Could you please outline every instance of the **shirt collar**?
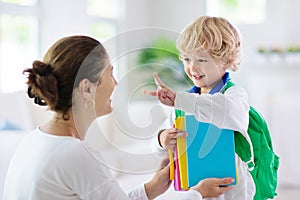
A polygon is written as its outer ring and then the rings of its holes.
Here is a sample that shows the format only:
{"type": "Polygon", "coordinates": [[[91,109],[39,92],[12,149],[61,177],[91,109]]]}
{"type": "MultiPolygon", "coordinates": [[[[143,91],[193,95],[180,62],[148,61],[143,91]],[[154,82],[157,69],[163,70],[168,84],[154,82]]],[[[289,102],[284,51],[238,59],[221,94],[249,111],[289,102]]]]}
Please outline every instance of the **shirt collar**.
{"type": "MultiPolygon", "coordinates": [[[[221,79],[210,91],[209,94],[213,94],[220,91],[227,82],[229,79],[230,81],[230,76],[229,72],[225,72],[224,76],[222,77],[222,81],[221,79]]],[[[192,88],[187,91],[190,93],[198,93],[200,92],[200,88],[196,86],[193,86],[192,88]]]]}

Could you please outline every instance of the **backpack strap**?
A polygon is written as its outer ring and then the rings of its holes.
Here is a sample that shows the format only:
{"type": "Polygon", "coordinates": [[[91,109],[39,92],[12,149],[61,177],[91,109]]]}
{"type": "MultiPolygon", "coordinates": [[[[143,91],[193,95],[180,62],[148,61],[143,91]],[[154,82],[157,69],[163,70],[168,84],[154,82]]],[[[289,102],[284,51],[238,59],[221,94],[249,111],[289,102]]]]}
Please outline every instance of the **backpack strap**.
{"type": "Polygon", "coordinates": [[[220,93],[224,94],[227,89],[233,86],[237,86],[236,85],[231,79],[228,79],[226,83],[222,88],[220,92],[220,93]]]}
{"type": "MultiPolygon", "coordinates": [[[[245,163],[246,163],[249,171],[253,171],[255,166],[254,157],[254,152],[252,143],[250,138],[249,135],[245,135],[237,131],[235,131],[235,134],[239,134],[243,136],[246,141],[248,142],[250,150],[250,155],[249,157],[245,154],[241,157],[241,155],[239,155],[245,163]],[[248,158],[245,158],[246,157],[248,158]]],[[[223,94],[224,94],[227,89],[233,86],[237,86],[236,85],[230,78],[223,87],[220,92],[223,94]]],[[[239,140],[241,139],[239,136],[239,140]]]]}

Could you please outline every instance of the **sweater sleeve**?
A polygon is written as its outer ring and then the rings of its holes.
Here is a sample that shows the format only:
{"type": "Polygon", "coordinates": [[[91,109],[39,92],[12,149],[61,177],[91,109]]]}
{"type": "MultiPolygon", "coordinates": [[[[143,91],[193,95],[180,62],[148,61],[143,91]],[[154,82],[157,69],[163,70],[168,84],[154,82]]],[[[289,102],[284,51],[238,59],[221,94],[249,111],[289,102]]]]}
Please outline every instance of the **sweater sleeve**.
{"type": "Polygon", "coordinates": [[[210,94],[204,94],[200,95],[183,92],[177,92],[175,100],[175,108],[183,110],[188,113],[194,114],[196,118],[200,121],[214,124],[215,125],[220,128],[225,128],[234,130],[242,132],[246,132],[248,126],[249,120],[249,111],[248,96],[245,90],[238,86],[233,86],[227,90],[224,94],[220,93],[210,94]]]}
{"type": "Polygon", "coordinates": [[[144,185],[142,185],[144,184],[140,185],[137,187],[127,192],[127,194],[130,200],[148,200],[148,197],[147,197],[144,185]]]}

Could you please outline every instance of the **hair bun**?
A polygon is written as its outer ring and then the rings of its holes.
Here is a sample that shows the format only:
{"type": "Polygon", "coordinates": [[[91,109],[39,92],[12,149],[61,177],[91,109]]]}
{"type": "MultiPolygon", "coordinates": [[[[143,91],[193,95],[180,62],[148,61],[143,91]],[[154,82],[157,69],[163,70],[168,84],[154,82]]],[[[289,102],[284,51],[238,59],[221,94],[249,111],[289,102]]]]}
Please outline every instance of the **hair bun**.
{"type": "Polygon", "coordinates": [[[35,93],[32,91],[32,87],[28,87],[27,93],[30,98],[34,98],[34,103],[42,106],[46,106],[47,104],[46,102],[35,93]]]}
{"type": "Polygon", "coordinates": [[[43,76],[48,76],[52,71],[51,65],[40,61],[34,61],[33,64],[33,71],[36,75],[43,76]]]}
{"type": "Polygon", "coordinates": [[[45,63],[40,61],[34,61],[31,68],[26,69],[22,72],[24,73],[28,73],[28,79],[27,83],[28,87],[27,93],[29,97],[34,99],[34,103],[44,106],[47,105],[47,102],[52,102],[57,103],[57,83],[56,78],[53,74],[51,65],[45,63]]]}

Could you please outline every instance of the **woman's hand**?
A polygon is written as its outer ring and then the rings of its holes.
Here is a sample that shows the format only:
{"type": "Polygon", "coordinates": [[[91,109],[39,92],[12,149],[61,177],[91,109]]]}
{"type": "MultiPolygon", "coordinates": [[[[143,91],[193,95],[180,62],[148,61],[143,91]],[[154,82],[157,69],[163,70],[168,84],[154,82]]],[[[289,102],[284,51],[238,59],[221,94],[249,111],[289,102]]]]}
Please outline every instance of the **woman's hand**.
{"type": "Polygon", "coordinates": [[[215,178],[209,178],[201,181],[196,185],[191,188],[191,190],[195,190],[199,192],[202,196],[204,198],[215,198],[228,191],[233,188],[231,187],[233,186],[223,186],[230,184],[234,182],[234,179],[232,178],[225,178],[221,179],[215,178]]]}
{"type": "Polygon", "coordinates": [[[157,90],[155,91],[144,90],[144,93],[152,96],[156,96],[160,102],[164,104],[165,105],[170,106],[174,106],[174,105],[176,94],[173,90],[166,86],[164,82],[159,78],[156,72],[154,73],[153,74],[154,80],[157,87],[157,90]]]}
{"type": "Polygon", "coordinates": [[[145,189],[147,196],[149,200],[153,199],[162,194],[168,189],[171,183],[170,178],[169,180],[170,175],[169,160],[170,159],[166,158],[162,160],[160,164],[160,167],[152,178],[151,181],[145,184],[145,189]]]}

